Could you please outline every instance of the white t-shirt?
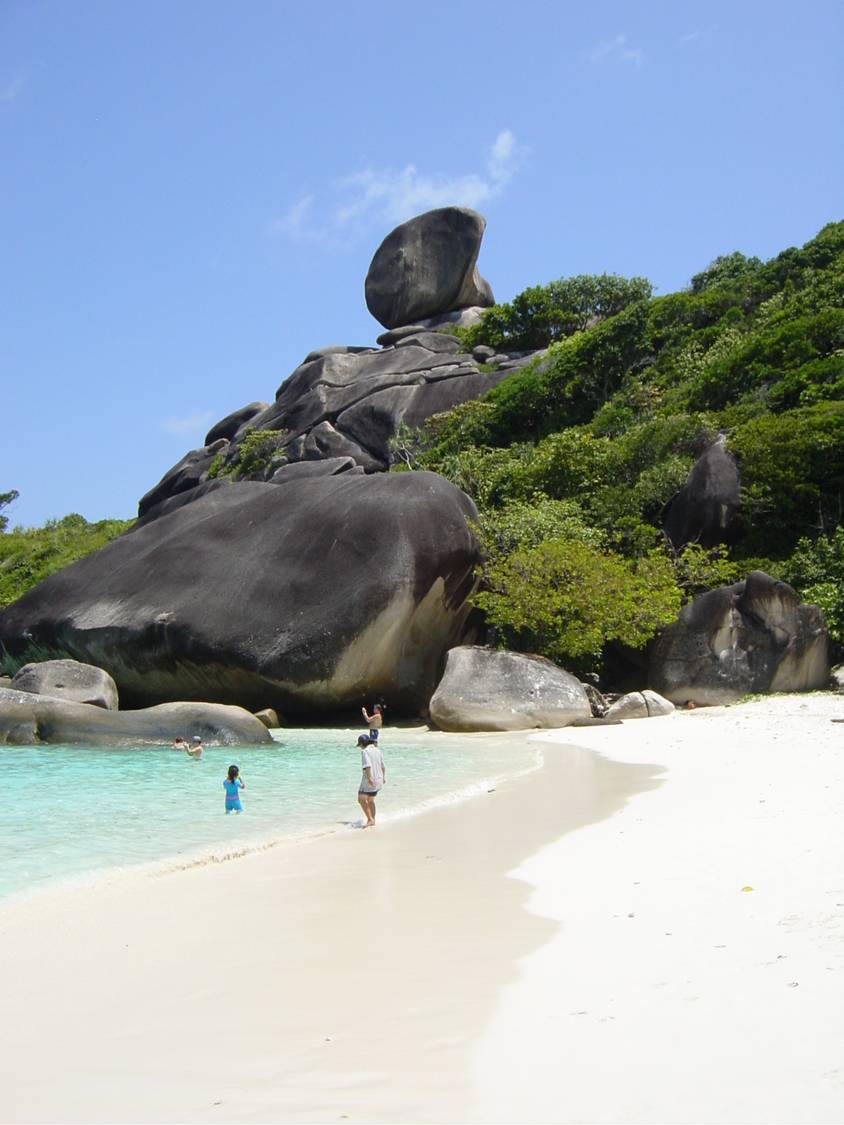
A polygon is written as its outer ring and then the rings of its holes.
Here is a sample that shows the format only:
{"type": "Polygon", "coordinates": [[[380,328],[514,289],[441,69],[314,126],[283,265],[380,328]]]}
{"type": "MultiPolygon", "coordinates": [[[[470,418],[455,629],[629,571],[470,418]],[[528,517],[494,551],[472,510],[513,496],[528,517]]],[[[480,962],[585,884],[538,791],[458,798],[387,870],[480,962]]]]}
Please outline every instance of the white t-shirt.
{"type": "Polygon", "coordinates": [[[384,783],[384,761],[380,749],[374,744],[361,749],[361,761],[363,773],[361,783],[361,790],[380,790],[384,783]],[[366,772],[367,766],[370,770],[370,776],[371,780],[367,778],[366,772]]]}

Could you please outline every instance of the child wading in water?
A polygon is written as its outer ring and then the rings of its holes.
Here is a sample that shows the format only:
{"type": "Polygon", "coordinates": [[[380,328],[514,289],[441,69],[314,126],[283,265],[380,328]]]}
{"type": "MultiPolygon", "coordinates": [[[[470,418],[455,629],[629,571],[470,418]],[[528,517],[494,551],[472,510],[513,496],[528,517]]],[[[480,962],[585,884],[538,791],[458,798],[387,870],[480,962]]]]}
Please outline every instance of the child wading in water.
{"type": "Polygon", "coordinates": [[[226,795],[225,800],[225,810],[227,815],[234,811],[238,813],[243,811],[240,796],[240,790],[245,789],[245,784],[239,776],[239,769],[237,765],[231,765],[228,770],[228,776],[223,782],[226,795]]]}

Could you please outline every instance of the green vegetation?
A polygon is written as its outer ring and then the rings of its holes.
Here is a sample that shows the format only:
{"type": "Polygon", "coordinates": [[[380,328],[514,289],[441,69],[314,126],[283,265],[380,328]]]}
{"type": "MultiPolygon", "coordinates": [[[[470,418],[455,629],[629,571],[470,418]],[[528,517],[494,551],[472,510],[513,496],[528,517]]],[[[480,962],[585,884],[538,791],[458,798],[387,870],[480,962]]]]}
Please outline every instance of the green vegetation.
{"type": "Polygon", "coordinates": [[[548,285],[531,287],[516,297],[512,303],[494,306],[485,313],[481,324],[463,333],[465,342],[472,347],[482,344],[509,351],[537,349],[584,330],[596,321],[615,316],[631,304],[647,300],[652,294],[651,284],[644,278],[627,279],[605,274],[598,276],[578,276],[553,282],[548,285]]]}
{"type": "MultiPolygon", "coordinates": [[[[59,520],[50,520],[41,528],[16,528],[5,532],[6,520],[0,526],[0,581],[0,607],[11,603],[44,578],[101,547],[131,527],[134,521],[106,520],[90,523],[79,514],[70,514],[59,520]]],[[[0,508],[6,498],[17,494],[0,494],[0,508]]]]}
{"type": "Polygon", "coordinates": [[[844,643],[844,239],[844,223],[831,223],[802,248],[790,248],[768,262],[735,253],[718,258],[681,292],[653,298],[647,281],[614,277],[572,278],[529,289],[509,303],[487,310],[478,326],[459,332],[468,348],[482,343],[504,350],[548,349],[484,396],[430,420],[421,433],[402,435],[402,468],[431,468],[447,476],[476,500],[486,560],[477,600],[502,642],[568,662],[597,664],[606,641],[639,647],[692,595],[761,568],[792,583],[804,599],[823,606],[834,638],[844,643]],[[681,486],[696,458],[720,432],[739,462],[742,476],[741,535],[733,547],[707,552],[694,543],[675,553],[661,533],[663,507],[681,486]]]}
{"type": "Polygon", "coordinates": [[[282,447],[289,437],[286,431],[262,431],[249,429],[229,457],[226,453],[219,453],[211,463],[207,475],[209,479],[225,478],[238,479],[246,479],[253,476],[261,476],[270,468],[277,469],[287,462],[287,456],[282,447]]]}
{"type": "Polygon", "coordinates": [[[0,532],[5,531],[8,525],[8,517],[2,514],[2,510],[10,503],[17,499],[19,494],[15,489],[4,493],[0,493],[0,532]]]}

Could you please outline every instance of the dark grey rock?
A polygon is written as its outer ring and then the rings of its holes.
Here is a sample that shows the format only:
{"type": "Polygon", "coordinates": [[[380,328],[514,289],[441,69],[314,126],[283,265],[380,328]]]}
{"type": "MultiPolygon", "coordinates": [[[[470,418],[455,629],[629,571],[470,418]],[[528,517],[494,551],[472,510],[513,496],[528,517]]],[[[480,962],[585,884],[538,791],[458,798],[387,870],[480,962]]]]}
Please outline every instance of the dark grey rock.
{"type": "Polygon", "coordinates": [[[74,702],[88,704],[109,710],[117,710],[119,703],[117,686],[111,676],[101,668],[68,659],[61,659],[30,663],[22,667],[13,678],[10,687],[15,690],[69,700],[74,702]]]}
{"type": "Polygon", "coordinates": [[[379,322],[389,329],[462,308],[495,304],[490,287],[478,274],[476,264],[486,220],[477,213],[465,208],[447,207],[434,210],[414,218],[396,228],[383,241],[372,259],[365,283],[365,296],[368,309],[379,322]]]}
{"type": "Polygon", "coordinates": [[[323,358],[329,355],[346,354],[361,354],[371,352],[377,350],[367,346],[331,345],[312,350],[306,357],[303,363],[307,363],[320,358],[323,358]]]}
{"type": "Polygon", "coordinates": [[[331,476],[349,472],[363,473],[363,469],[352,457],[344,456],[308,461],[303,461],[287,464],[276,470],[270,479],[270,483],[277,484],[283,484],[298,480],[323,476],[331,476]]]}
{"type": "Polygon", "coordinates": [[[220,439],[200,449],[189,452],[174,466],[170,469],[154,487],[140,499],[138,509],[139,516],[143,516],[162,501],[178,494],[189,490],[204,482],[208,470],[217,454],[228,446],[226,439],[220,439]]]}
{"type": "MultiPolygon", "coordinates": [[[[507,376],[504,370],[480,372],[473,357],[459,352],[460,343],[454,337],[416,330],[398,346],[376,351],[336,351],[301,364],[279,387],[275,401],[249,417],[224,448],[223,464],[236,462],[243,437],[250,431],[277,431],[288,463],[349,456],[368,473],[386,469],[390,462],[389,443],[401,423],[420,427],[431,414],[442,412],[486,391],[507,376]],[[378,420],[372,433],[359,423],[369,416],[378,420]],[[412,393],[384,394],[405,387],[412,393]]],[[[216,451],[189,453],[142,501],[145,522],[168,513],[212,488],[207,473],[216,451]]],[[[253,479],[278,480],[275,465],[270,465],[253,479]]]]}
{"type": "Polygon", "coordinates": [[[478,345],[472,349],[472,354],[473,358],[480,363],[486,363],[496,354],[494,349],[487,345],[478,345]]]}
{"type": "Polygon", "coordinates": [[[145,525],[49,577],[0,613],[0,640],[12,658],[24,663],[35,652],[85,661],[106,669],[117,682],[124,707],[189,699],[239,704],[254,709],[272,706],[283,714],[327,714],[381,695],[397,710],[414,713],[429,701],[444,652],[460,638],[479,553],[467,522],[477,517],[469,498],[441,477],[427,472],[363,475],[347,473],[278,484],[242,482],[210,492],[181,509],[145,525]]]}
{"type": "Polygon", "coordinates": [[[461,351],[461,343],[456,337],[440,333],[428,332],[423,331],[403,338],[397,343],[396,347],[417,346],[422,347],[429,351],[437,353],[457,353],[461,351]]]}
{"type": "Polygon", "coordinates": [[[193,702],[174,702],[135,711],[109,711],[97,706],[8,689],[0,689],[0,743],[31,744],[37,743],[95,746],[169,745],[177,735],[187,738],[199,736],[206,745],[233,746],[271,744],[272,739],[265,725],[253,715],[239,707],[193,702]]]}
{"type": "Polygon", "coordinates": [[[403,326],[388,330],[381,334],[376,338],[376,342],[383,347],[393,346],[406,337],[418,334],[427,331],[424,325],[419,324],[415,325],[403,326]]]}
{"type": "Polygon", "coordinates": [[[740,505],[740,474],[734,458],[726,447],[726,439],[721,435],[694,464],[684,485],[668,503],[663,513],[663,529],[674,547],[678,550],[690,542],[697,542],[706,548],[734,542],[737,537],[737,516],[740,505]]]}
{"type": "Polygon", "coordinates": [[[344,434],[338,431],[331,423],[326,421],[319,424],[310,430],[304,441],[301,455],[304,461],[313,461],[318,463],[327,458],[335,461],[340,458],[352,460],[364,471],[376,471],[383,468],[383,463],[371,455],[367,450],[344,434]]]}
{"type": "Polygon", "coordinates": [[[337,429],[368,449],[371,455],[384,467],[389,463],[389,444],[401,423],[413,428],[419,428],[431,415],[445,411],[460,403],[479,396],[499,382],[503,376],[496,372],[483,373],[476,370],[470,373],[466,369],[456,368],[445,377],[437,379],[431,371],[429,380],[412,386],[397,386],[374,392],[339,415],[336,423],[337,429]]]}
{"type": "Polygon", "coordinates": [[[180,509],[210,492],[226,487],[231,487],[235,483],[229,476],[215,479],[203,481],[192,488],[162,500],[153,506],[146,509],[143,515],[123,534],[129,534],[149,522],[180,509]]]}
{"type": "Polygon", "coordinates": [[[210,446],[220,439],[231,440],[235,433],[250,421],[254,416],[267,407],[267,403],[255,401],[233,412],[214,425],[209,431],[205,439],[205,447],[210,446]]]}
{"type": "Polygon", "coordinates": [[[583,685],[573,676],[544,658],[474,646],[461,646],[449,650],[445,672],[430,702],[431,720],[445,731],[473,731],[516,730],[541,727],[565,727],[574,720],[591,718],[590,702],[583,685]]]}
{"type": "Polygon", "coordinates": [[[732,702],[749,693],[815,690],[827,687],[829,679],[829,639],[822,612],[815,606],[801,604],[793,588],[756,570],[743,582],[703,593],[682,609],[677,621],[666,629],[650,649],[649,682],[654,689],[675,704],[716,704],[732,702]]]}

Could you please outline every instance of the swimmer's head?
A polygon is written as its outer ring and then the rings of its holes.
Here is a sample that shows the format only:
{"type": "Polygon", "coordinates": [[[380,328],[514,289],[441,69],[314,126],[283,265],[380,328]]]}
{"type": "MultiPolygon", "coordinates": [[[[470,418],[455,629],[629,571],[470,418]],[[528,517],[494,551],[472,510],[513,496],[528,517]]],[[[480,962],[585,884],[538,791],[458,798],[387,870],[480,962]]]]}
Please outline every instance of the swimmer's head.
{"type": "Polygon", "coordinates": [[[239,767],[233,763],[228,769],[228,780],[232,781],[236,780],[239,774],[239,767]]]}

